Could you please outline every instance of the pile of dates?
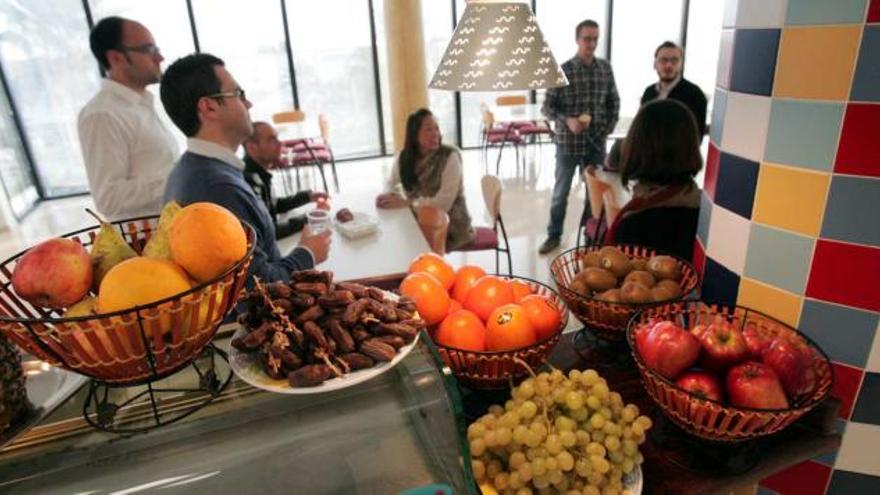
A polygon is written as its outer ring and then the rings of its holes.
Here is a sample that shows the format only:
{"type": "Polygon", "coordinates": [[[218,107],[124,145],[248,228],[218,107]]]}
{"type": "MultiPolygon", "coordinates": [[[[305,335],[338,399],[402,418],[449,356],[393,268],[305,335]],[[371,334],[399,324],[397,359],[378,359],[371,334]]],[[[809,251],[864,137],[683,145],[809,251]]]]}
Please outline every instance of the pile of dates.
{"type": "Polygon", "coordinates": [[[391,361],[400,348],[412,342],[424,327],[424,322],[417,317],[414,301],[405,297],[393,301],[383,290],[354,283],[333,283],[333,272],[313,270],[293,272],[291,282],[263,283],[257,279],[254,289],[244,294],[241,300],[245,308],[237,319],[249,331],[245,336],[233,339],[231,345],[243,352],[257,352],[266,375],[276,379],[287,379],[291,387],[310,387],[352,371],[372,367],[378,363],[391,361]]]}

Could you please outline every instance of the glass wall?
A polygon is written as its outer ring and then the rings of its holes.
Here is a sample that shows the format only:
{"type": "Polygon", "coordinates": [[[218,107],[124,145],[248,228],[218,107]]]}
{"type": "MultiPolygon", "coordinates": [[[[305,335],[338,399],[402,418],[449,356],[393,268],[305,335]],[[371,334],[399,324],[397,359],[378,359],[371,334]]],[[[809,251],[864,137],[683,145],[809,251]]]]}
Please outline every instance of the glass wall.
{"type": "MultiPolygon", "coordinates": [[[[453,32],[453,21],[451,3],[447,1],[435,0],[422,3],[423,35],[425,47],[426,81],[429,83],[442,59],[453,32]]],[[[457,117],[455,109],[455,93],[449,91],[428,89],[431,110],[437,116],[445,143],[452,143],[457,145],[457,117]]]]}
{"type": "Polygon", "coordinates": [[[684,69],[685,77],[701,88],[709,100],[710,116],[714,91],[722,28],[722,21],[724,6],[723,2],[705,2],[691,1],[688,21],[686,42],[687,46],[684,69]]]}
{"type": "Polygon", "coordinates": [[[19,134],[16,130],[11,107],[4,91],[0,87],[0,179],[5,190],[13,214],[19,218],[35,204],[39,197],[35,184],[28,168],[23,166],[27,161],[19,134]]]}

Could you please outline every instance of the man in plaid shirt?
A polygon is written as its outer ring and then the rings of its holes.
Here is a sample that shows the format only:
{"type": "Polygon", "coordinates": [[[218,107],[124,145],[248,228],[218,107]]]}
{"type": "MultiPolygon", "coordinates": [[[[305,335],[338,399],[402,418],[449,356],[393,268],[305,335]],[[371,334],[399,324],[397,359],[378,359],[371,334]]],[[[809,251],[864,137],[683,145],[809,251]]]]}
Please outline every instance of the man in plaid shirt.
{"type": "Polygon", "coordinates": [[[577,54],[561,66],[569,81],[569,86],[548,89],[542,111],[550,119],[556,122],[556,158],[555,181],[552,198],[549,224],[547,230],[547,238],[539,248],[539,253],[545,254],[557,248],[560,244],[570,188],[575,170],[590,165],[601,165],[604,159],[606,139],[617,123],[619,110],[619,98],[611,66],[608,61],[594,57],[599,35],[599,26],[594,20],[585,20],[576,27],[577,54]]]}

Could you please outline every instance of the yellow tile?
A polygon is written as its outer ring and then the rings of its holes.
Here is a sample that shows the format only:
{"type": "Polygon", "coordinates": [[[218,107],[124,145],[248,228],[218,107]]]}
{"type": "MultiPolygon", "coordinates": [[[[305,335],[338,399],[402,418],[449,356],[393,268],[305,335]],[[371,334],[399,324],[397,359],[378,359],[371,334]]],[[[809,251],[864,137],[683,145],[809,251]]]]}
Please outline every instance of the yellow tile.
{"type": "Polygon", "coordinates": [[[826,27],[784,28],[781,37],[774,89],[774,96],[831,100],[847,100],[848,98],[862,26],[830,26],[826,27]]]}
{"type": "Polygon", "coordinates": [[[801,169],[782,167],[764,162],[761,166],[756,190],[755,209],[752,216],[755,222],[817,237],[820,230],[831,174],[801,169]]]}
{"type": "Polygon", "coordinates": [[[792,326],[797,326],[802,304],[802,298],[793,294],[763,283],[743,277],[740,284],[737,303],[742,306],[757,310],[792,326]]]}

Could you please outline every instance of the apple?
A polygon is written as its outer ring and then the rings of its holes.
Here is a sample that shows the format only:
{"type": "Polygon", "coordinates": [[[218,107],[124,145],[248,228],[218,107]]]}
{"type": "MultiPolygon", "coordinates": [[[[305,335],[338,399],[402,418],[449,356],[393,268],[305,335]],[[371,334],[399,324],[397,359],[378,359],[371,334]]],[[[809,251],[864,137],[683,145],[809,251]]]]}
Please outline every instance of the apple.
{"type": "Polygon", "coordinates": [[[682,388],[701,398],[717,401],[721,403],[723,396],[722,387],[720,382],[715,375],[704,371],[689,371],[680,376],[676,381],[677,385],[682,388]]]}
{"type": "Polygon", "coordinates": [[[689,331],[698,339],[701,339],[703,335],[706,331],[708,327],[707,325],[699,324],[695,326],[689,331]]]}
{"type": "Polygon", "coordinates": [[[783,387],[790,397],[796,397],[811,392],[816,386],[816,375],[814,367],[816,356],[813,350],[805,343],[794,336],[780,335],[773,340],[763,354],[763,362],[774,370],[778,376],[783,387]]]}
{"type": "Polygon", "coordinates": [[[750,361],[735,366],[728,371],[726,378],[727,394],[732,404],[736,406],[757,409],[787,409],[789,404],[779,378],[772,368],[766,364],[750,361]]]}
{"type": "Polygon", "coordinates": [[[23,299],[36,306],[59,309],[75,304],[87,295],[92,284],[93,276],[93,268],[89,254],[81,244],[73,240],[61,238],[53,238],[34,246],[21,257],[15,267],[11,278],[13,289],[23,299]]]}
{"type": "Polygon", "coordinates": [[[700,342],[689,332],[668,321],[662,321],[650,327],[644,326],[636,337],[637,350],[644,360],[647,366],[668,379],[674,379],[679,373],[692,366],[699,356],[700,348],[700,342]]]}
{"type": "Polygon", "coordinates": [[[769,346],[773,339],[778,335],[778,331],[765,327],[760,327],[753,323],[749,323],[742,333],[752,358],[756,360],[762,359],[763,354],[769,346]]]}
{"type": "Polygon", "coordinates": [[[718,372],[725,370],[731,366],[745,360],[750,354],[741,330],[726,322],[717,322],[709,325],[699,338],[703,351],[701,362],[705,368],[718,372]]]}

